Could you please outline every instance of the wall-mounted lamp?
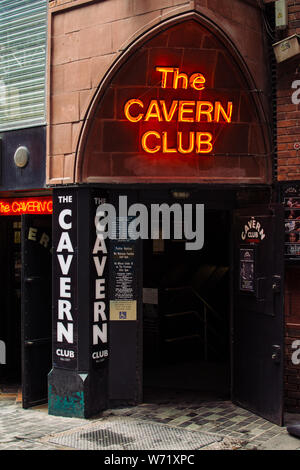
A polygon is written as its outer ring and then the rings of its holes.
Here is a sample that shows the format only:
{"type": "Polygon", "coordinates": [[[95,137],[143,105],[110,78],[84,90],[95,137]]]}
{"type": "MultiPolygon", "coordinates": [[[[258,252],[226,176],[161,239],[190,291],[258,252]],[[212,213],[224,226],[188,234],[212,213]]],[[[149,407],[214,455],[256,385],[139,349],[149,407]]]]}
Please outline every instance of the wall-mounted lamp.
{"type": "Polygon", "coordinates": [[[273,44],[273,47],[276,59],[278,63],[279,63],[296,56],[300,54],[300,46],[299,41],[300,37],[298,34],[294,34],[294,35],[277,42],[273,44]]]}

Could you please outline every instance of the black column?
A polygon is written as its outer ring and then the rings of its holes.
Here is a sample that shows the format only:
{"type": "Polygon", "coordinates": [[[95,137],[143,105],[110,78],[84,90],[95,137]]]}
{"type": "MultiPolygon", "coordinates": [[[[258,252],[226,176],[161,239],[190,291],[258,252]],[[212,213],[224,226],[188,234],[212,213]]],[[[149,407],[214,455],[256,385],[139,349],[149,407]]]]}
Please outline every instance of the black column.
{"type": "MultiPolygon", "coordinates": [[[[110,407],[122,405],[134,405],[142,401],[142,290],[143,276],[141,251],[143,242],[139,239],[135,241],[126,236],[126,239],[113,239],[109,241],[109,289],[110,311],[110,322],[109,333],[111,349],[110,350],[108,387],[109,391],[109,403],[110,407]]],[[[122,215],[118,210],[120,198],[126,196],[128,207],[138,201],[138,192],[133,190],[127,191],[123,190],[110,193],[110,201],[117,210],[117,226],[122,215]]],[[[127,228],[131,218],[126,216],[127,228]]]]}
{"type": "Polygon", "coordinates": [[[96,209],[101,202],[105,202],[106,195],[100,190],[85,188],[54,189],[53,196],[53,351],[53,366],[48,379],[48,398],[49,414],[63,416],[87,418],[96,414],[107,407],[108,345],[107,274],[108,268],[106,241],[97,238],[95,223],[96,209]]]}

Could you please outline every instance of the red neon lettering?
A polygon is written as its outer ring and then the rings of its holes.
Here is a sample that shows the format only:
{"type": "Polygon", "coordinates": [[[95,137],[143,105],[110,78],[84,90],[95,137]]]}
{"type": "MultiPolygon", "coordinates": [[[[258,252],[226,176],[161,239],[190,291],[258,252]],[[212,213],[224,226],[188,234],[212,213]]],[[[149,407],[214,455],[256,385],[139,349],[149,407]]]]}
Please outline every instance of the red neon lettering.
{"type": "Polygon", "coordinates": [[[16,202],[15,201],[12,205],[12,211],[14,212],[18,212],[19,210],[19,204],[16,202]]]}
{"type": "Polygon", "coordinates": [[[178,102],[179,101],[172,101],[171,108],[170,106],[169,112],[166,108],[166,104],[164,100],[161,100],[160,102],[162,109],[162,113],[165,120],[165,121],[170,122],[172,119],[177,108],[178,102]]]}
{"type": "Polygon", "coordinates": [[[189,132],[189,146],[187,149],[183,149],[183,145],[182,143],[183,139],[182,136],[182,132],[178,132],[178,151],[183,154],[187,154],[193,152],[194,148],[195,137],[194,132],[189,132]]]}
{"type": "Polygon", "coordinates": [[[202,101],[204,102],[199,101],[198,103],[197,101],[196,116],[196,121],[199,122],[201,121],[201,115],[205,115],[206,117],[207,122],[212,122],[212,113],[214,109],[214,108],[211,102],[202,101]],[[203,109],[203,107],[206,107],[206,109],[203,109]]]}
{"type": "Polygon", "coordinates": [[[214,117],[215,122],[219,122],[220,120],[220,115],[221,113],[225,121],[226,122],[230,123],[231,122],[232,114],[232,109],[233,107],[232,102],[228,102],[227,105],[227,114],[225,111],[223,107],[220,102],[216,102],[215,105],[215,119],[214,117]]]}
{"type": "MultiPolygon", "coordinates": [[[[138,101],[134,99],[126,103],[124,109],[126,109],[125,117],[132,122],[137,122],[143,120],[147,122],[151,119],[161,122],[163,121],[170,122],[173,120],[180,122],[199,122],[203,121],[210,122],[220,122],[221,118],[226,122],[230,124],[232,117],[233,106],[232,102],[227,102],[227,108],[226,112],[223,105],[218,101],[214,103],[207,101],[201,101],[173,100],[169,108],[168,109],[165,100],[151,100],[145,114],[141,113],[134,117],[129,111],[132,104],[138,101]],[[176,111],[178,112],[176,116],[176,111]]],[[[142,109],[145,105],[140,101],[142,109]]]]}
{"type": "Polygon", "coordinates": [[[185,137],[184,132],[178,131],[177,134],[177,147],[175,148],[170,146],[170,137],[166,131],[161,134],[155,131],[147,131],[142,137],[142,147],[145,152],[153,154],[160,152],[164,154],[171,154],[175,153],[188,154],[194,153],[199,154],[207,154],[211,152],[213,148],[212,138],[213,139],[212,134],[207,132],[188,132],[185,137]],[[150,144],[148,139],[151,139],[150,144]]]}
{"type": "Polygon", "coordinates": [[[212,144],[212,134],[210,133],[197,133],[196,143],[197,147],[197,153],[209,153],[211,152],[213,147],[212,144]]]}
{"type": "Polygon", "coordinates": [[[176,89],[178,88],[178,84],[179,80],[181,80],[182,86],[181,88],[187,89],[188,87],[188,76],[184,73],[179,73],[179,69],[175,67],[174,71],[173,84],[173,88],[176,89]]]}
{"type": "Polygon", "coordinates": [[[147,121],[151,118],[155,118],[159,121],[162,121],[162,119],[159,106],[157,100],[152,100],[149,106],[144,120],[147,121]]]}
{"type": "Polygon", "coordinates": [[[19,204],[19,208],[20,208],[19,212],[26,213],[27,211],[27,203],[25,202],[20,202],[19,204]]]}
{"type": "Polygon", "coordinates": [[[162,74],[161,85],[162,88],[167,88],[168,80],[168,74],[172,80],[172,88],[175,89],[181,88],[186,89],[188,88],[188,84],[192,89],[193,87],[196,91],[200,91],[204,89],[206,80],[202,73],[196,73],[192,74],[189,79],[187,74],[179,71],[179,68],[173,67],[157,67],[154,69],[162,74]],[[179,87],[179,83],[182,85],[179,87]]]}
{"type": "Polygon", "coordinates": [[[159,139],[160,139],[160,136],[158,132],[154,131],[147,131],[142,137],[142,142],[141,140],[142,148],[148,153],[155,153],[159,151],[160,149],[160,145],[157,145],[151,148],[148,145],[147,141],[149,136],[154,136],[159,139]]]}
{"type": "Polygon", "coordinates": [[[136,105],[140,106],[142,109],[144,105],[143,105],[142,101],[141,101],[137,99],[132,99],[127,102],[126,103],[124,107],[124,113],[127,119],[132,122],[137,122],[141,120],[143,116],[143,114],[138,114],[137,116],[133,116],[131,115],[130,110],[131,106],[136,105]]]}
{"type": "Polygon", "coordinates": [[[163,132],[162,135],[162,141],[163,145],[162,149],[163,153],[175,153],[177,152],[176,148],[168,148],[167,133],[168,132],[163,132]]]}
{"type": "Polygon", "coordinates": [[[174,72],[174,68],[170,67],[156,67],[156,69],[157,71],[162,73],[162,79],[161,84],[162,88],[166,88],[167,84],[167,77],[168,73],[172,73],[174,72]]]}
{"type": "Polygon", "coordinates": [[[33,205],[35,209],[36,210],[40,212],[41,212],[41,203],[39,201],[35,201],[34,200],[33,205]]]}
{"type": "Polygon", "coordinates": [[[188,116],[187,118],[186,114],[194,114],[194,110],[193,107],[195,106],[195,102],[193,101],[181,101],[179,102],[178,121],[181,122],[194,122],[194,116],[188,116]]]}
{"type": "Polygon", "coordinates": [[[204,85],[206,81],[204,76],[203,75],[199,73],[195,73],[190,77],[190,81],[189,82],[191,87],[198,91],[200,91],[204,89],[205,87],[204,85]]]}
{"type": "Polygon", "coordinates": [[[53,210],[52,198],[47,196],[48,197],[44,197],[33,199],[9,199],[0,201],[0,214],[4,215],[27,214],[25,213],[38,214],[51,214],[53,210]]]}
{"type": "Polygon", "coordinates": [[[1,202],[1,211],[5,213],[9,212],[10,208],[11,207],[7,204],[2,204],[1,202]]]}
{"type": "MultiPolygon", "coordinates": [[[[214,102],[198,100],[173,100],[167,106],[165,100],[152,99],[146,109],[145,105],[141,99],[134,98],[127,101],[124,106],[124,113],[127,120],[131,122],[148,121],[153,120],[157,122],[172,122],[199,123],[203,122],[208,123],[231,123],[233,109],[233,105],[232,101],[228,101],[225,105],[218,101],[214,102]]],[[[148,153],[152,154],[160,152],[164,154],[189,154],[193,153],[200,154],[207,154],[212,152],[213,148],[213,135],[209,132],[201,132],[201,127],[199,132],[195,132],[189,131],[185,134],[177,130],[177,141],[175,147],[170,146],[170,136],[166,130],[150,130],[144,133],[141,138],[141,145],[143,150],[148,153]]],[[[189,87],[198,92],[204,90],[206,82],[205,76],[201,73],[194,73],[190,75],[181,71],[178,67],[158,66],[154,69],[161,74],[161,88],[186,89],[189,87]]]]}

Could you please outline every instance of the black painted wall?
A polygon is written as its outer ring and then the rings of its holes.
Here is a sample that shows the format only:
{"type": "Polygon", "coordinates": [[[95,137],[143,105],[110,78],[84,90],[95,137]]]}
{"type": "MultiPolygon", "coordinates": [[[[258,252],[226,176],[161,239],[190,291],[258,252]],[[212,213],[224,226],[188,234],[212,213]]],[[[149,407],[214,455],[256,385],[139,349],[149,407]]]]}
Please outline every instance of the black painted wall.
{"type": "Polygon", "coordinates": [[[1,156],[0,169],[1,167],[0,180],[0,190],[33,189],[43,188],[45,185],[46,161],[46,129],[43,125],[42,127],[37,127],[25,129],[4,132],[0,132],[1,156]],[[14,156],[15,152],[19,146],[24,146],[28,148],[29,152],[29,160],[25,168],[18,168],[14,162],[14,156]]]}

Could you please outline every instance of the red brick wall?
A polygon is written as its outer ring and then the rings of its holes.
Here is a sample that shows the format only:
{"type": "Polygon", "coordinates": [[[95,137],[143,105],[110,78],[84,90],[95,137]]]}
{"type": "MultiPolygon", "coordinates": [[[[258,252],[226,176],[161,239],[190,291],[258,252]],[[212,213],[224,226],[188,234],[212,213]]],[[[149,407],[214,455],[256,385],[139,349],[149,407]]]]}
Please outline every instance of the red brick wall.
{"type": "MultiPolygon", "coordinates": [[[[277,65],[277,115],[278,179],[280,181],[300,180],[300,153],[295,147],[296,143],[300,142],[300,105],[292,104],[292,93],[296,90],[292,89],[292,84],[294,80],[300,80],[299,56],[277,65]]],[[[292,355],[295,350],[292,347],[293,342],[300,339],[300,268],[287,266],[285,276],[285,319],[286,323],[285,338],[285,409],[292,412],[300,412],[300,366],[292,363],[292,355]]],[[[287,0],[288,6],[288,29],[277,33],[277,37],[274,41],[280,40],[300,32],[300,0],[287,0]]]]}
{"type": "MultiPolygon", "coordinates": [[[[278,142],[278,181],[285,181],[300,179],[300,152],[294,148],[295,143],[300,142],[300,134],[299,130],[300,120],[300,105],[296,105],[292,103],[292,94],[294,90],[292,88],[292,81],[300,79],[299,56],[278,64],[278,70],[277,113],[278,126],[277,124],[278,142]]],[[[288,4],[289,22],[288,28],[284,33],[278,34],[278,40],[300,32],[300,0],[287,0],[288,4]]]]}
{"type": "Polygon", "coordinates": [[[292,360],[292,356],[295,351],[300,348],[291,347],[295,341],[300,339],[300,325],[288,326],[287,324],[286,331],[285,360],[285,374],[284,378],[285,384],[285,407],[286,411],[300,413],[300,365],[293,364],[292,360]]]}
{"type": "Polygon", "coordinates": [[[284,378],[285,384],[285,407],[287,411],[300,413],[300,365],[293,364],[292,356],[296,349],[292,347],[293,342],[300,339],[300,267],[290,267],[292,266],[286,268],[285,279],[285,320],[286,324],[285,335],[285,374],[284,378]]]}
{"type": "Polygon", "coordinates": [[[300,365],[293,364],[291,359],[292,355],[295,351],[295,348],[292,348],[292,345],[295,340],[300,340],[300,326],[296,325],[292,327],[287,325],[286,330],[285,362],[285,409],[290,412],[300,412],[300,365]]]}

